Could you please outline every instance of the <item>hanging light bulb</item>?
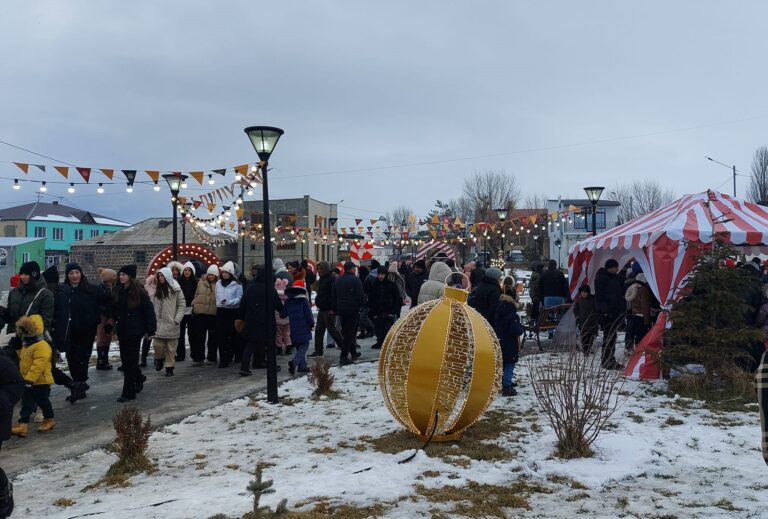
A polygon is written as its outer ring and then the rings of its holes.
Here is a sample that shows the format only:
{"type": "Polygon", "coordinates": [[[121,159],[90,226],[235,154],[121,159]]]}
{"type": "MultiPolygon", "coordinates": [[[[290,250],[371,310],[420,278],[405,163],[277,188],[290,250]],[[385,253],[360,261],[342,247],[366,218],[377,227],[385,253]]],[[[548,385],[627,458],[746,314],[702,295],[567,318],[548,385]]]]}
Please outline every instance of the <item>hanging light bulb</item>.
{"type": "Polygon", "coordinates": [[[256,165],[252,165],[254,166],[251,166],[251,172],[255,174],[258,170],[257,166],[256,165]]]}
{"type": "Polygon", "coordinates": [[[103,184],[101,183],[98,184],[97,193],[102,194],[104,193],[103,184]]]}
{"type": "Polygon", "coordinates": [[[213,179],[212,174],[210,174],[208,175],[209,179],[208,182],[210,185],[214,185],[215,184],[215,180],[213,179]]]}
{"type": "Polygon", "coordinates": [[[160,187],[157,180],[154,183],[153,190],[157,192],[161,191],[160,190],[160,187]]]}
{"type": "Polygon", "coordinates": [[[187,189],[188,185],[187,185],[186,181],[183,180],[181,184],[180,183],[180,188],[183,189],[187,189]]]}
{"type": "Polygon", "coordinates": [[[75,190],[74,183],[70,183],[70,187],[68,188],[68,192],[71,193],[75,193],[75,190]]]}
{"type": "Polygon", "coordinates": [[[47,188],[46,183],[47,182],[43,181],[40,187],[40,191],[43,192],[47,192],[47,188]]]}
{"type": "Polygon", "coordinates": [[[20,185],[18,179],[14,179],[14,182],[13,189],[18,190],[19,190],[21,186],[20,185]]]}
{"type": "Polygon", "coordinates": [[[247,195],[249,196],[253,196],[253,191],[254,190],[250,189],[247,191],[247,195]]]}
{"type": "Polygon", "coordinates": [[[128,182],[127,185],[126,191],[129,193],[132,193],[133,191],[133,187],[132,183],[128,182]]]}

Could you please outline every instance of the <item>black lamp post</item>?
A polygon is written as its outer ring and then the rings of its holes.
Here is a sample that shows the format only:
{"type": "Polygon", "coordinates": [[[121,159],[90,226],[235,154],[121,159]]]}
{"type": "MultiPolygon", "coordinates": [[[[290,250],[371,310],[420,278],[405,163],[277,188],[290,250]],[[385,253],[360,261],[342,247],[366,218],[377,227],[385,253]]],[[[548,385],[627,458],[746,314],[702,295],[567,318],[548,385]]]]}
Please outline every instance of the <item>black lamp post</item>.
{"type": "Polygon", "coordinates": [[[181,185],[188,177],[179,173],[171,173],[163,175],[163,177],[168,183],[172,196],[171,200],[173,207],[173,259],[177,261],[178,255],[178,244],[177,223],[178,201],[178,197],[181,185]]]}
{"type": "Polygon", "coordinates": [[[181,208],[182,216],[182,244],[186,244],[186,239],[185,228],[188,220],[192,205],[192,202],[185,202],[181,208]]]}
{"type": "Polygon", "coordinates": [[[273,318],[272,297],[273,284],[271,232],[268,186],[268,161],[278,141],[285,131],[280,128],[265,126],[252,126],[244,129],[256,151],[262,163],[263,213],[265,296],[265,316],[267,344],[267,400],[271,403],[278,403],[277,368],[275,345],[275,334],[273,318]]]}
{"type": "Polygon", "coordinates": [[[597,209],[597,205],[603,191],[605,187],[585,187],[584,190],[592,206],[592,232],[593,236],[597,235],[596,221],[597,209]]]}
{"type": "Polygon", "coordinates": [[[494,209],[500,221],[501,227],[501,257],[502,261],[505,261],[504,252],[504,240],[505,236],[504,225],[508,212],[506,208],[502,208],[498,209],[494,209]]]}

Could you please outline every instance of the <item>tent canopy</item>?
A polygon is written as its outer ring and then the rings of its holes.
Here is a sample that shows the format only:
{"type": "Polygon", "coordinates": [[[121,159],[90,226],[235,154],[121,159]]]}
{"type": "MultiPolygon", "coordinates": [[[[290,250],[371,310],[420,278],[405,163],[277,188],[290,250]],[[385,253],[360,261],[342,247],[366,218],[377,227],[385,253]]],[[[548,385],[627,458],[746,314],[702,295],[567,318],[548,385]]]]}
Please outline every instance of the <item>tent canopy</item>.
{"type": "MultiPolygon", "coordinates": [[[[701,193],[685,195],[664,207],[608,231],[575,244],[569,251],[568,263],[571,295],[575,297],[580,286],[586,283],[592,285],[596,273],[608,259],[616,259],[621,264],[633,258],[640,263],[650,288],[664,308],[669,308],[684,283],[684,279],[692,269],[700,248],[712,243],[714,236],[749,256],[768,252],[768,208],[717,192],[709,190],[701,193]]],[[[652,339],[658,341],[662,331],[657,329],[655,334],[650,333],[637,347],[636,352],[644,351],[652,339]]],[[[637,357],[642,365],[645,355],[641,354],[630,360],[625,373],[637,375],[637,357]]],[[[658,367],[638,373],[640,378],[658,378],[658,367]]],[[[657,327],[662,328],[666,319],[660,318],[657,327]]]]}

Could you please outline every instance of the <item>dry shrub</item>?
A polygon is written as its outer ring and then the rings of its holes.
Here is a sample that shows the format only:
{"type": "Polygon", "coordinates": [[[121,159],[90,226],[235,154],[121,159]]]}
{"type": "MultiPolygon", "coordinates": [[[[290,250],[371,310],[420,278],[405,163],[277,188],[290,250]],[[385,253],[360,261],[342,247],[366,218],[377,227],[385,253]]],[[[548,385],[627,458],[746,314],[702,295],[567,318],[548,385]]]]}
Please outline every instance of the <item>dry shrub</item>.
{"type": "Polygon", "coordinates": [[[147,455],[151,424],[149,417],[143,422],[141,412],[135,407],[129,406],[121,409],[113,416],[113,424],[117,435],[115,443],[118,459],[108,470],[107,476],[126,474],[131,474],[148,470],[153,466],[147,455]]]}
{"type": "Polygon", "coordinates": [[[527,356],[527,365],[533,390],[539,405],[555,431],[557,438],[555,456],[567,459],[592,456],[591,446],[605,428],[613,414],[617,411],[627,398],[627,393],[622,391],[625,380],[620,370],[606,370],[601,367],[599,355],[592,356],[583,354],[575,349],[558,353],[549,353],[527,356]]]}
{"type": "Polygon", "coordinates": [[[669,379],[668,386],[670,391],[682,397],[704,401],[708,407],[714,410],[735,411],[743,411],[745,404],[757,402],[757,395],[754,380],[754,376],[735,363],[731,362],[721,365],[716,373],[712,372],[700,373],[685,373],[669,379]]]}
{"type": "Polygon", "coordinates": [[[331,372],[331,365],[329,362],[322,359],[317,359],[313,364],[307,376],[309,383],[314,387],[313,396],[318,397],[324,395],[329,396],[333,395],[332,387],[335,380],[334,376],[331,372]]]}

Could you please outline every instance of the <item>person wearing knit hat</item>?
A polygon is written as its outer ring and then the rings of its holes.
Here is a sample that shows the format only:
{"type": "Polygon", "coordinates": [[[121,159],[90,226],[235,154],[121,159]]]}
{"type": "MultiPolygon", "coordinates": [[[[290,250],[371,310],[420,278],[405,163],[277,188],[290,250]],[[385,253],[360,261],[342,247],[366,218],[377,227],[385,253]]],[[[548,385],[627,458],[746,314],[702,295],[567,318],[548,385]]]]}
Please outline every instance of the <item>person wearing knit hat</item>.
{"type": "Polygon", "coordinates": [[[130,278],[135,280],[137,276],[137,267],[134,263],[130,265],[126,265],[120,268],[118,272],[118,274],[124,273],[125,274],[130,278]]]}
{"type": "Polygon", "coordinates": [[[110,302],[110,293],[100,285],[91,284],[83,273],[79,263],[71,262],[66,265],[64,281],[58,285],[55,293],[54,308],[54,319],[52,329],[53,343],[56,349],[65,354],[73,382],[70,388],[71,394],[66,398],[71,404],[86,397],[88,370],[98,327],[101,321],[102,309],[110,302]]]}
{"type": "MultiPolygon", "coordinates": [[[[97,328],[96,342],[97,356],[96,370],[112,370],[113,368],[109,360],[109,351],[113,336],[114,326],[114,320],[110,315],[110,302],[101,306],[100,322],[97,328]]],[[[112,269],[99,267],[97,271],[101,279],[101,284],[100,288],[104,291],[111,294],[117,281],[117,272],[112,269]]]]}
{"type": "Polygon", "coordinates": [[[500,283],[502,274],[498,268],[492,267],[485,271],[485,273],[478,284],[473,290],[470,305],[478,311],[488,322],[492,326],[494,325],[496,312],[502,292],[500,283]]]}
{"type": "Polygon", "coordinates": [[[622,369],[622,365],[615,360],[615,345],[619,327],[623,324],[627,306],[625,298],[625,271],[619,272],[619,263],[614,259],[610,259],[605,262],[605,266],[597,271],[594,282],[595,306],[600,326],[603,332],[601,366],[606,369],[622,369]]]}
{"type": "Polygon", "coordinates": [[[426,269],[426,263],[422,260],[417,260],[413,265],[413,270],[408,275],[405,282],[405,290],[407,295],[411,301],[411,308],[415,307],[418,303],[419,294],[422,286],[427,280],[429,275],[426,269]]]}
{"type": "Polygon", "coordinates": [[[180,324],[180,333],[177,346],[175,358],[175,362],[184,361],[186,358],[186,337],[189,330],[191,333],[192,304],[197,286],[196,269],[192,263],[189,261],[183,265],[181,275],[177,280],[184,296],[185,304],[185,311],[184,316],[180,324]]]}
{"type": "Polygon", "coordinates": [[[22,264],[19,271],[19,275],[27,275],[36,280],[40,280],[40,268],[39,264],[35,261],[30,261],[22,264]]]}
{"type": "Polygon", "coordinates": [[[59,273],[56,266],[52,264],[52,266],[43,271],[42,276],[46,283],[49,290],[53,291],[60,282],[59,273]]]}
{"type": "Polygon", "coordinates": [[[240,362],[243,350],[243,345],[240,339],[240,334],[235,327],[235,322],[239,317],[239,306],[243,293],[242,285],[235,279],[236,271],[233,262],[229,261],[220,269],[221,276],[215,289],[217,310],[216,317],[216,330],[215,334],[219,355],[219,368],[227,368],[233,360],[240,362]]]}
{"type": "MultiPolygon", "coordinates": [[[[19,270],[19,284],[9,291],[6,309],[2,318],[7,324],[6,334],[11,335],[15,334],[15,323],[21,316],[37,314],[43,318],[44,327],[46,331],[50,331],[53,318],[53,293],[46,286],[46,282],[41,278],[39,265],[34,260],[23,264],[19,270]]],[[[21,342],[14,339],[13,343],[21,347],[21,342]]]]}
{"type": "Polygon", "coordinates": [[[192,319],[189,336],[190,350],[190,356],[195,367],[203,366],[206,359],[211,363],[217,363],[217,350],[215,338],[216,320],[217,309],[216,304],[216,285],[220,271],[216,264],[211,264],[204,274],[197,283],[196,290],[192,302],[192,319]],[[207,340],[207,357],[205,350],[207,340]]]}

